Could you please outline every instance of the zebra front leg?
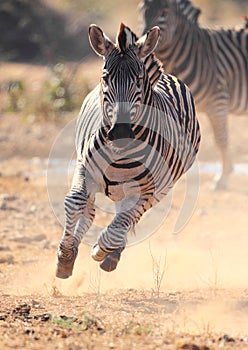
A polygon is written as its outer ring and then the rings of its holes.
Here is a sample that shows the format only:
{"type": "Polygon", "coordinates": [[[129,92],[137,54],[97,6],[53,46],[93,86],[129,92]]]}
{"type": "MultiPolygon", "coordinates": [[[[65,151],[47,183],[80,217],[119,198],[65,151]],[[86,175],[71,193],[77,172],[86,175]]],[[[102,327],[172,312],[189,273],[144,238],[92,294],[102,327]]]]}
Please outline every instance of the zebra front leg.
{"type": "Polygon", "coordinates": [[[104,270],[108,272],[112,271],[116,268],[118,263],[120,259],[121,253],[125,248],[126,244],[126,236],[129,231],[133,225],[132,218],[128,217],[128,213],[122,214],[117,214],[114,219],[109,226],[102,231],[98,239],[96,244],[93,246],[91,255],[94,260],[101,262],[100,267],[104,270]]]}
{"type": "Polygon", "coordinates": [[[127,234],[130,230],[134,228],[135,224],[139,221],[145,211],[146,211],[152,206],[151,202],[147,199],[140,199],[131,210],[125,210],[125,205],[121,206],[122,210],[118,212],[109,226],[102,231],[95,245],[93,246],[91,255],[94,260],[101,262],[100,267],[104,270],[108,272],[112,271],[116,268],[121,256],[122,251],[125,249],[126,243],[126,238],[127,234]]]}
{"type": "Polygon", "coordinates": [[[65,203],[66,221],[63,236],[59,245],[57,265],[56,276],[57,277],[65,279],[72,275],[75,260],[77,256],[78,252],[78,246],[83,236],[89,229],[93,221],[95,215],[94,202],[91,198],[87,196],[86,189],[80,192],[74,191],[70,191],[67,195],[65,199],[65,203]]]}

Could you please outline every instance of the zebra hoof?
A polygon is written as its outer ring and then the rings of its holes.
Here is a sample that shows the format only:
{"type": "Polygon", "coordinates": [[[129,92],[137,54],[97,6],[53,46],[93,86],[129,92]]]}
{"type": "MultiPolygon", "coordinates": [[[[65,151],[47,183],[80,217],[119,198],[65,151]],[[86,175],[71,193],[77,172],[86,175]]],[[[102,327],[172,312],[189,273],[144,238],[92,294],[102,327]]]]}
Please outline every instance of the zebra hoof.
{"type": "Polygon", "coordinates": [[[92,250],[91,255],[94,260],[99,262],[103,260],[104,260],[104,259],[108,253],[109,252],[106,252],[102,249],[100,247],[97,242],[92,248],[92,250]]]}
{"type": "Polygon", "coordinates": [[[100,265],[101,269],[107,272],[110,272],[116,269],[118,263],[120,259],[123,248],[118,248],[120,249],[115,250],[107,255],[103,261],[100,265]]]}
{"type": "Polygon", "coordinates": [[[56,276],[57,278],[66,279],[72,275],[73,268],[73,264],[69,266],[68,265],[64,266],[66,265],[62,265],[59,263],[58,262],[56,272],[56,276]]]}
{"type": "Polygon", "coordinates": [[[213,190],[216,191],[226,191],[228,188],[228,178],[223,176],[219,178],[216,181],[216,178],[213,186],[213,190]]]}
{"type": "Polygon", "coordinates": [[[57,278],[66,279],[72,275],[72,273],[74,265],[75,260],[77,256],[78,250],[77,252],[77,248],[74,252],[73,256],[69,261],[65,259],[63,259],[61,255],[62,255],[60,251],[58,254],[58,258],[56,272],[56,276],[57,278]]]}

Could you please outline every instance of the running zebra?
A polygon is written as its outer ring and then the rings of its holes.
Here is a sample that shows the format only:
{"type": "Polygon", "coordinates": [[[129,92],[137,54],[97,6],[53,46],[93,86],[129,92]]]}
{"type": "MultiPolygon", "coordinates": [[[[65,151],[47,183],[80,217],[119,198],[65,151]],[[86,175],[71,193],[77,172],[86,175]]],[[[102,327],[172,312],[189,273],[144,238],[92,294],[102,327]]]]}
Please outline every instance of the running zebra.
{"type": "Polygon", "coordinates": [[[107,272],[115,269],[125,246],[127,233],[132,230],[143,214],[163,198],[182,174],[190,168],[197,154],[200,140],[200,133],[192,96],[189,90],[180,80],[163,72],[161,64],[155,57],[153,53],[159,37],[159,27],[154,27],[139,39],[127,26],[121,24],[116,44],[111,41],[97,25],[91,25],[89,29],[90,44],[96,53],[105,59],[100,83],[85,99],[79,115],[76,130],[77,163],[71,189],[65,199],[65,207],[66,221],[63,235],[58,252],[57,277],[68,278],[72,273],[74,262],[77,255],[79,243],[93,221],[95,212],[94,205],[95,194],[100,191],[116,203],[116,213],[114,219],[101,233],[92,249],[92,258],[101,263],[101,268],[107,272]]]}
{"type": "Polygon", "coordinates": [[[198,24],[198,18],[201,11],[193,6],[190,0],[143,0],[140,7],[144,22],[144,33],[149,26],[158,25],[161,30],[161,38],[156,50],[156,54],[163,64],[167,72],[175,75],[184,81],[190,88],[195,100],[197,111],[205,112],[209,117],[213,130],[217,146],[220,150],[222,159],[222,173],[215,185],[216,189],[226,188],[229,176],[232,171],[232,164],[229,147],[228,136],[228,113],[240,114],[248,111],[248,34],[247,29],[243,28],[239,30],[229,29],[230,30],[219,29],[215,30],[203,28],[198,24]]]}

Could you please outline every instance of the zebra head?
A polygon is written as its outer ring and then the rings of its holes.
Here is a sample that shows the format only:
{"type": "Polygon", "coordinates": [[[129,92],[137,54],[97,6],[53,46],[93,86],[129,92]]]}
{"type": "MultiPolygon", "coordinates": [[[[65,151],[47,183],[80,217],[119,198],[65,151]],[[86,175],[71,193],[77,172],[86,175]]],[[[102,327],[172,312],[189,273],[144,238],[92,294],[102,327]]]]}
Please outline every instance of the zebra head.
{"type": "Polygon", "coordinates": [[[197,23],[199,15],[201,12],[201,10],[193,6],[190,0],[144,0],[139,4],[139,8],[143,21],[143,34],[150,27],[155,25],[159,26],[161,30],[159,49],[164,45],[168,46],[172,44],[177,30],[181,26],[182,20],[186,20],[192,23],[197,23]]]}
{"type": "Polygon", "coordinates": [[[127,26],[121,24],[115,45],[97,25],[91,25],[89,29],[89,37],[91,45],[95,52],[104,58],[104,64],[100,83],[101,89],[101,100],[103,112],[104,124],[108,126],[108,138],[115,147],[122,148],[130,142],[135,137],[133,127],[139,116],[139,108],[144,102],[145,89],[147,88],[147,76],[145,66],[143,60],[152,53],[156,46],[159,36],[159,28],[155,27],[150,30],[143,36],[139,40],[136,36],[127,26]]]}

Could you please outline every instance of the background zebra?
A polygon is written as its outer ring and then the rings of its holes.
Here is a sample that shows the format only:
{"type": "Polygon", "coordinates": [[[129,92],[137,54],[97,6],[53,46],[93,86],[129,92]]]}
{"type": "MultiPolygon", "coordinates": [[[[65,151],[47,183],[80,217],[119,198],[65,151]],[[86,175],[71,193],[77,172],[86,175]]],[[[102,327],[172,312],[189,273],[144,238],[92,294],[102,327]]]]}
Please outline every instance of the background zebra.
{"type": "Polygon", "coordinates": [[[157,56],[162,62],[167,72],[174,74],[184,81],[190,88],[196,103],[197,110],[207,113],[212,126],[216,142],[221,152],[222,160],[222,173],[216,184],[216,188],[226,188],[229,175],[232,170],[232,165],[228,140],[228,113],[241,113],[248,110],[248,34],[247,29],[243,28],[239,30],[225,29],[213,30],[200,27],[198,23],[198,17],[201,11],[193,6],[189,0],[145,0],[139,5],[144,21],[144,31],[155,24],[161,28],[161,37],[156,50],[157,56]]]}
{"type": "Polygon", "coordinates": [[[76,136],[77,164],[71,189],[65,199],[66,222],[58,253],[57,277],[66,278],[71,275],[79,244],[84,234],[89,228],[94,218],[94,200],[96,192],[102,192],[116,203],[116,214],[112,222],[101,233],[92,249],[92,257],[97,261],[102,261],[101,268],[107,271],[115,269],[125,246],[127,233],[132,230],[144,213],[162,199],[180,177],[192,164],[198,151],[200,136],[199,126],[195,113],[193,98],[188,88],[178,79],[163,72],[160,63],[155,57],[153,52],[159,37],[159,28],[155,27],[138,40],[135,34],[127,27],[121,24],[116,45],[95,25],[90,26],[89,35],[91,44],[96,53],[104,57],[101,82],[86,98],[82,106],[77,125],[76,136]]]}

